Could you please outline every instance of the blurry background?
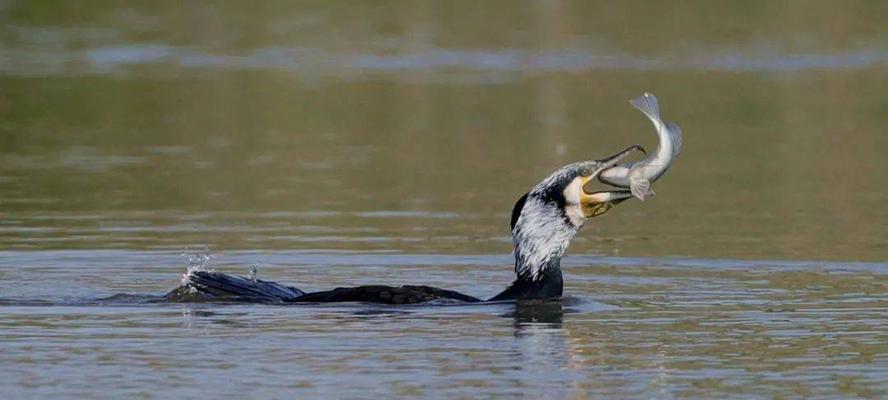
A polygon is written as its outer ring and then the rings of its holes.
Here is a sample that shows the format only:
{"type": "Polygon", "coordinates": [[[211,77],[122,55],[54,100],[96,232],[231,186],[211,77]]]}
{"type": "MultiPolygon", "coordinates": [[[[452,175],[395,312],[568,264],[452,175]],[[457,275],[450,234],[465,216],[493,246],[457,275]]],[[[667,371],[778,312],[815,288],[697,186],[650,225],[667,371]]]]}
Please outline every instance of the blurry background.
{"type": "Polygon", "coordinates": [[[207,243],[214,249],[341,249],[441,253],[508,253],[508,215],[515,200],[548,173],[567,162],[603,157],[635,142],[655,150],[657,138],[650,123],[626,101],[648,90],[659,96],[664,117],[682,125],[685,149],[648,202],[631,201],[589,225],[570,248],[573,254],[883,261],[888,251],[888,156],[888,90],[888,3],[815,1],[693,2],[488,1],[360,1],[166,2],[144,1],[0,1],[0,249],[177,249],[207,243]]]}

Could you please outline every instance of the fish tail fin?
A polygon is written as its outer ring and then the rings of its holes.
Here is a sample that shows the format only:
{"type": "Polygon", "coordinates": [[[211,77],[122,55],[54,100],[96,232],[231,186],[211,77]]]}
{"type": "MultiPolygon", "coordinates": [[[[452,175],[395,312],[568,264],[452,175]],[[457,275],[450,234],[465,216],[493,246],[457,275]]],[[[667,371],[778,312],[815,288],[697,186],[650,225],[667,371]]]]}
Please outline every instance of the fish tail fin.
{"type": "Polygon", "coordinates": [[[643,95],[629,101],[632,105],[643,113],[650,119],[655,122],[661,122],[657,97],[650,93],[646,92],[643,95]]]}
{"type": "Polygon", "coordinates": [[[662,121],[659,111],[659,107],[657,97],[650,93],[646,92],[643,95],[629,101],[632,105],[646,115],[659,129],[664,128],[673,143],[673,155],[676,155],[680,152],[682,144],[682,135],[681,128],[674,123],[662,121]]]}
{"type": "Polygon", "coordinates": [[[678,155],[681,149],[682,145],[682,133],[681,129],[677,124],[670,122],[666,122],[665,127],[668,134],[672,140],[673,144],[673,156],[678,155]]]}

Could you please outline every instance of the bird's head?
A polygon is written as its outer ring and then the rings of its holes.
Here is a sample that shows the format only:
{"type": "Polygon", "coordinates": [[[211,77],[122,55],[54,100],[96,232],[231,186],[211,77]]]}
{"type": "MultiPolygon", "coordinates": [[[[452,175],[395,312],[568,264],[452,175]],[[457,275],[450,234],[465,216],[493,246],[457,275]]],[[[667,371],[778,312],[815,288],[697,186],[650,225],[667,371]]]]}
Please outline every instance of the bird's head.
{"type": "Polygon", "coordinates": [[[511,228],[515,249],[516,269],[519,279],[539,280],[545,270],[551,268],[559,268],[560,259],[563,255],[570,241],[584,223],[589,219],[603,214],[622,202],[632,197],[630,190],[605,190],[590,192],[585,188],[587,183],[597,178],[601,172],[616,165],[619,161],[636,150],[645,152],[641,146],[635,145],[604,159],[578,162],[562,167],[544,179],[516,202],[511,216],[511,228]]]}

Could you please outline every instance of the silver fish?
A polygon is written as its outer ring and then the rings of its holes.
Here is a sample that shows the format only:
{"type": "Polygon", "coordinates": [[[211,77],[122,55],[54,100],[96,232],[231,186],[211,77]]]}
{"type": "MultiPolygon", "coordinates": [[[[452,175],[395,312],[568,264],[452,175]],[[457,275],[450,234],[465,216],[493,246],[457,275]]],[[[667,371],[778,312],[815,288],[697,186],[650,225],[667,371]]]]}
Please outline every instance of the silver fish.
{"type": "Polygon", "coordinates": [[[659,143],[656,151],[642,160],[632,163],[620,164],[604,171],[599,176],[600,181],[610,185],[624,188],[628,187],[633,195],[643,201],[648,197],[656,194],[651,188],[651,183],[660,178],[672,164],[679,153],[682,145],[682,135],[679,126],[670,122],[665,122],[660,118],[658,100],[653,94],[645,92],[641,97],[630,100],[631,104],[643,113],[651,120],[657,131],[659,138],[659,143]]]}

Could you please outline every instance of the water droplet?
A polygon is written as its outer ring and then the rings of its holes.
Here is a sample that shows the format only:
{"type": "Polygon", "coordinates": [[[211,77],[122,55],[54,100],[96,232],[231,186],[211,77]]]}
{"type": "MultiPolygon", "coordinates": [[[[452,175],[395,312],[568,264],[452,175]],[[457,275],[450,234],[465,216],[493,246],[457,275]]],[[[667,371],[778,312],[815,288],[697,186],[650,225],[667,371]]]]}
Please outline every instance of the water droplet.
{"type": "Polygon", "coordinates": [[[187,248],[181,255],[187,259],[187,266],[186,275],[194,271],[204,271],[211,270],[210,266],[211,254],[208,246],[204,244],[204,248],[203,252],[192,252],[187,248]]]}
{"type": "Polygon", "coordinates": [[[253,283],[257,283],[258,266],[254,264],[249,267],[249,280],[253,283]]]}

